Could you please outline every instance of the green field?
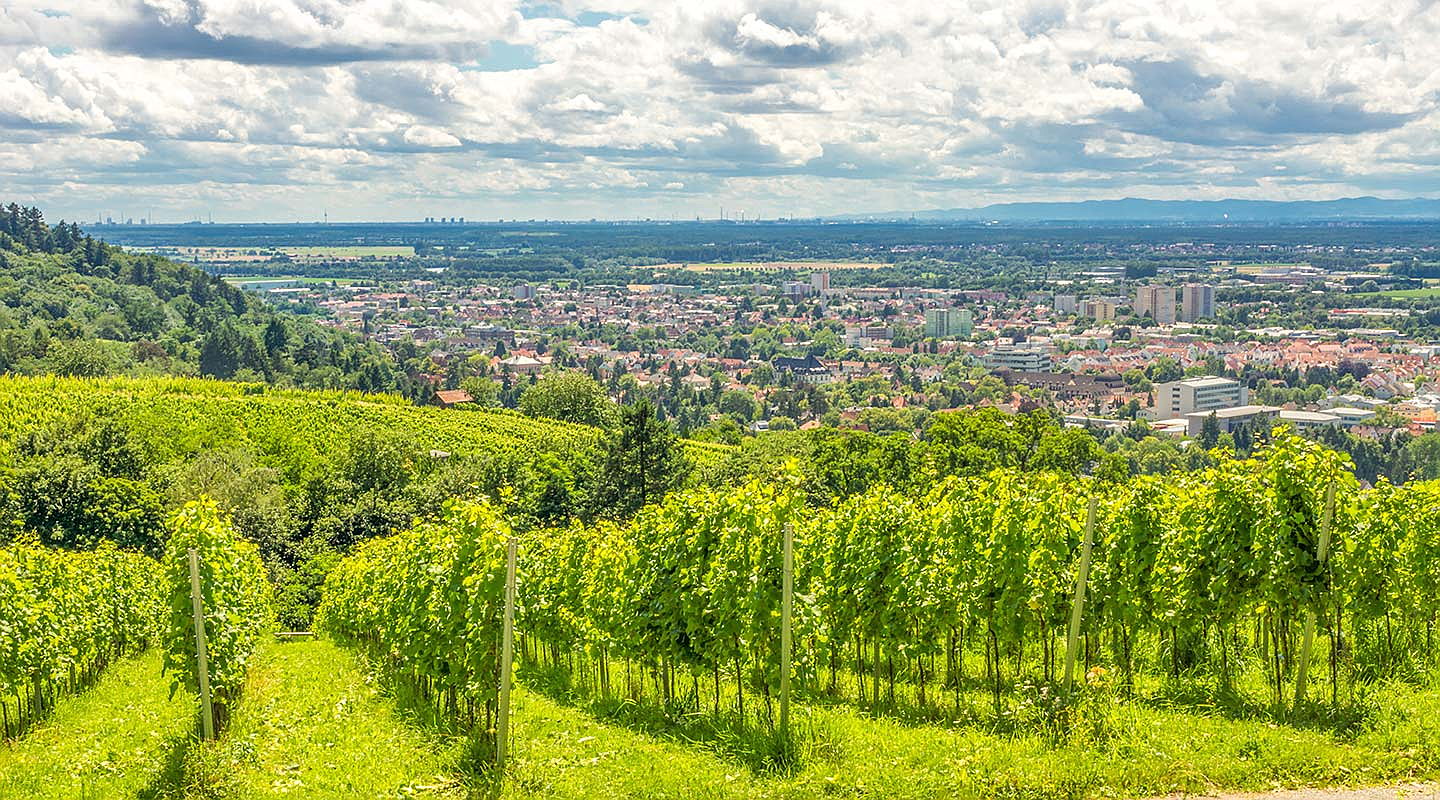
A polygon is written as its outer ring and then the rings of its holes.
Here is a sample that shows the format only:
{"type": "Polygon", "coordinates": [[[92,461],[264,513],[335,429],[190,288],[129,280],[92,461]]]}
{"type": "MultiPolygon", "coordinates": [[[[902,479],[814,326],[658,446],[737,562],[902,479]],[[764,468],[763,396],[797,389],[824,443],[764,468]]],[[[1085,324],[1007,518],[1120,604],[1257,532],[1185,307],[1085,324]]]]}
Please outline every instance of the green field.
{"type": "Polygon", "coordinates": [[[1369,293],[1360,296],[1377,297],[1383,297],[1395,299],[1413,299],[1420,300],[1440,298],[1440,285],[1413,289],[1392,290],[1369,293]]]}

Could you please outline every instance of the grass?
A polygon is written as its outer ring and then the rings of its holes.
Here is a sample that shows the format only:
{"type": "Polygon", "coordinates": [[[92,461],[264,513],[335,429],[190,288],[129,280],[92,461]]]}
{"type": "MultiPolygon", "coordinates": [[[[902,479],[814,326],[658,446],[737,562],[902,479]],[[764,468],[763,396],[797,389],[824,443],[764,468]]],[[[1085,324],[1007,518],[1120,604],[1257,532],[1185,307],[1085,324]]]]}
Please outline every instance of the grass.
{"type": "Polygon", "coordinates": [[[1436,777],[1440,764],[1440,689],[1419,690],[1402,684],[1388,684],[1366,700],[1364,719],[1306,719],[1282,724],[1250,706],[1205,705],[1176,690],[1148,693],[1144,700],[1122,703],[1110,698],[1081,707],[1067,733],[1046,726],[1018,700],[1000,720],[986,709],[990,701],[979,685],[963,694],[960,712],[900,707],[871,712],[855,706],[845,690],[839,698],[811,697],[797,710],[799,741],[795,763],[778,766],[765,757],[770,744],[763,734],[736,732],[733,720],[569,692],[553,672],[532,668],[522,674],[530,691],[521,693],[517,713],[516,763],[510,768],[508,792],[515,797],[752,797],[1037,798],[1142,797],[1220,789],[1266,790],[1284,787],[1375,784],[1436,777]]]}
{"type": "Polygon", "coordinates": [[[1208,705],[1203,693],[1147,687],[1142,702],[1099,701],[1077,712],[1077,723],[1063,734],[1033,723],[1018,697],[1005,719],[985,714],[989,699],[979,685],[962,694],[959,719],[937,708],[861,710],[850,697],[808,697],[796,707],[797,744],[793,760],[776,764],[769,735],[737,726],[727,717],[571,692],[551,667],[523,669],[514,697],[512,749],[502,788],[470,765],[464,740],[427,727],[371,680],[353,654],[324,640],[266,644],[257,659],[244,697],[220,743],[192,745],[189,698],[165,699],[168,688],[153,654],[114,666],[94,690],[64,702],[50,721],[0,752],[0,797],[71,798],[433,798],[673,798],[677,800],[840,797],[1069,799],[1141,797],[1224,788],[1254,790],[1313,785],[1360,785],[1435,778],[1440,767],[1440,689],[1387,683],[1356,699],[1365,711],[1334,722],[1318,718],[1287,725],[1252,707],[1208,705]]]}
{"type": "Polygon", "coordinates": [[[404,257],[414,257],[414,246],[371,245],[341,246],[282,246],[275,249],[288,255],[305,258],[346,257],[354,258],[371,257],[381,258],[404,257]]]}
{"type": "Polygon", "coordinates": [[[324,640],[266,644],[252,670],[245,695],[224,738],[207,755],[199,773],[211,776],[206,792],[217,798],[263,798],[285,796],[312,798],[458,798],[477,793],[480,781],[461,772],[464,743],[409,725],[348,652],[324,640]]]}
{"type": "Polygon", "coordinates": [[[53,715],[19,740],[0,744],[0,798],[31,798],[41,800],[80,798],[125,798],[153,796],[162,776],[184,757],[194,725],[193,706],[185,694],[169,697],[169,678],[160,676],[160,653],[153,651],[112,665],[90,691],[61,699],[53,715]]]}

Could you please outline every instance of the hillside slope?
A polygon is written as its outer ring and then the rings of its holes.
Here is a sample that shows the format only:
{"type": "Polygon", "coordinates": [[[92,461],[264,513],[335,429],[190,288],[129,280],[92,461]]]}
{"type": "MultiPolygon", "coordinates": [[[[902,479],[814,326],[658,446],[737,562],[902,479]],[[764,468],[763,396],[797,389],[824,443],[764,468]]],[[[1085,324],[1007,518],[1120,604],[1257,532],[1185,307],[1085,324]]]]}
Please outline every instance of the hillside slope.
{"type": "Polygon", "coordinates": [[[390,355],[377,347],[295,315],[277,312],[255,297],[199,269],[153,256],[127,253],[88,236],[73,224],[47,225],[39,211],[12,205],[0,209],[0,372],[93,376],[118,373],[148,375],[202,375],[225,379],[259,380],[305,387],[418,392],[394,366],[390,355]]]}
{"type": "MultiPolygon", "coordinates": [[[[439,512],[451,498],[487,496],[501,501],[522,526],[563,524],[575,516],[607,513],[594,493],[603,448],[599,429],[501,411],[450,410],[412,405],[398,396],[286,389],[266,385],[187,378],[97,378],[0,376],[0,541],[28,530],[55,547],[91,547],[101,540],[123,538],[128,546],[157,550],[166,536],[164,521],[169,510],[203,493],[213,497],[233,518],[242,535],[259,545],[277,587],[282,616],[288,625],[305,626],[325,572],[340,552],[365,539],[398,530],[439,512]]],[[[702,471],[731,450],[721,445],[683,444],[702,471]]]]}

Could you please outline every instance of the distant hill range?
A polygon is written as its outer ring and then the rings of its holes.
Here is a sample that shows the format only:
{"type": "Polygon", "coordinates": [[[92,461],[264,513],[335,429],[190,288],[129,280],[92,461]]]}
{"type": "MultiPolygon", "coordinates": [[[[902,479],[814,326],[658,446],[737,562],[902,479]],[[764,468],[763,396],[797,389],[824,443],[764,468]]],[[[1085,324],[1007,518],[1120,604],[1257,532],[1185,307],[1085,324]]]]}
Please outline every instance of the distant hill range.
{"type": "Polygon", "coordinates": [[[843,215],[836,219],[857,220],[875,219],[900,220],[998,222],[1129,222],[1184,223],[1346,221],[1375,220],[1440,220],[1440,199],[1386,199],[1371,197],[1357,197],[1318,201],[1272,201],[1229,199],[1208,201],[1192,200],[1155,200],[1136,198],[1071,202],[1024,202],[993,204],[979,208],[938,209],[925,211],[843,215]]]}

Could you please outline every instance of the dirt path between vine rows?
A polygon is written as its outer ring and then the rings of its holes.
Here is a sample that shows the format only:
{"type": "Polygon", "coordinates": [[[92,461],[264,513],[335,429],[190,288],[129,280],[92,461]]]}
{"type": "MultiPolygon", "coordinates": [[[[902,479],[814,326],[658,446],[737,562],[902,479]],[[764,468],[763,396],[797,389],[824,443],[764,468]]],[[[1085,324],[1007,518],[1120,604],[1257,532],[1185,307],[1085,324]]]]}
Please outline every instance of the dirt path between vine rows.
{"type": "Polygon", "coordinates": [[[1421,784],[1407,784],[1359,789],[1300,789],[1258,793],[1239,793],[1170,795],[1157,800],[1440,800],[1440,784],[1425,783],[1421,784]]]}

